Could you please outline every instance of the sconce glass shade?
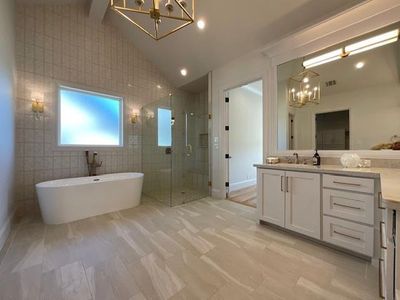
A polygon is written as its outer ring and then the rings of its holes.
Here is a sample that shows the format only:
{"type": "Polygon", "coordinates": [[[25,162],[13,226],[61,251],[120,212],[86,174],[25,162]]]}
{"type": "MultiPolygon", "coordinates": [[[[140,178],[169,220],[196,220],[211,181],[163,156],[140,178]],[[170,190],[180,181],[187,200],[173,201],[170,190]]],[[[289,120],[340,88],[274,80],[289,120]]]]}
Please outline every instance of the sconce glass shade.
{"type": "Polygon", "coordinates": [[[33,99],[32,102],[32,111],[35,113],[43,113],[44,111],[44,103],[39,101],[35,99],[33,99]]]}
{"type": "Polygon", "coordinates": [[[133,113],[130,117],[131,124],[136,124],[138,121],[138,117],[139,117],[138,113],[133,113]]]}
{"type": "Polygon", "coordinates": [[[320,94],[320,78],[319,74],[311,70],[305,70],[289,78],[287,86],[287,97],[289,106],[299,108],[304,106],[309,103],[319,104],[321,95],[320,94]]]}

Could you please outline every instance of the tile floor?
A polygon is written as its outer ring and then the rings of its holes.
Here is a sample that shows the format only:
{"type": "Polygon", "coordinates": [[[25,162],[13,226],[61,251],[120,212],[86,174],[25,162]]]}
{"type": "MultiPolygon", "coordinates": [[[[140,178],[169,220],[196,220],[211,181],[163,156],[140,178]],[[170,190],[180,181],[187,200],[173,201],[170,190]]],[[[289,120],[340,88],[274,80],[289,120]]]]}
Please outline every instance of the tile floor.
{"type": "Polygon", "coordinates": [[[258,224],[253,208],[229,201],[207,198],[180,206],[171,208],[156,202],[147,202],[136,208],[62,225],[52,226],[44,225],[38,216],[22,221],[12,234],[9,246],[0,264],[0,299],[336,299],[378,299],[377,270],[365,261],[258,224]]]}

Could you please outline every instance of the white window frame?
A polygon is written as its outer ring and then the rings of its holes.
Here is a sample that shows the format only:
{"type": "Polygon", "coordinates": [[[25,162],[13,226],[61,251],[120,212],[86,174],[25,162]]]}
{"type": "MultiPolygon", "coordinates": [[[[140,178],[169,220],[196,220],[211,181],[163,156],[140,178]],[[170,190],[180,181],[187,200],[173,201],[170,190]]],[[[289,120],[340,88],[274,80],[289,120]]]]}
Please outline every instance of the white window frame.
{"type": "Polygon", "coordinates": [[[76,88],[64,85],[58,85],[58,89],[57,91],[58,95],[57,104],[57,143],[58,147],[63,148],[70,148],[68,147],[75,148],[119,148],[124,147],[124,112],[123,97],[108,94],[79,88],[76,88]],[[118,145],[96,145],[88,144],[90,145],[74,144],[61,144],[61,111],[61,107],[60,103],[61,99],[61,90],[70,90],[93,95],[97,95],[114,99],[119,101],[120,118],[119,123],[120,130],[119,143],[118,145]]]}

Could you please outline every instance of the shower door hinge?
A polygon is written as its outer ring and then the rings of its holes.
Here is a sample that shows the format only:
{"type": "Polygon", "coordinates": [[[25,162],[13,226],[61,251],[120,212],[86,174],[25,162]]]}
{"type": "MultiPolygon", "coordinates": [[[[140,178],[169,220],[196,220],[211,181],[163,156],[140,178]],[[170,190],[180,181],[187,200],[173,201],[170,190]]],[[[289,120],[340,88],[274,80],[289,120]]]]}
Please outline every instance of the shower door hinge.
{"type": "Polygon", "coordinates": [[[225,187],[229,187],[229,182],[225,182],[225,187]]]}
{"type": "Polygon", "coordinates": [[[225,97],[225,103],[229,103],[229,97],[225,97]]]}
{"type": "Polygon", "coordinates": [[[225,126],[225,131],[229,131],[229,126],[225,126]]]}

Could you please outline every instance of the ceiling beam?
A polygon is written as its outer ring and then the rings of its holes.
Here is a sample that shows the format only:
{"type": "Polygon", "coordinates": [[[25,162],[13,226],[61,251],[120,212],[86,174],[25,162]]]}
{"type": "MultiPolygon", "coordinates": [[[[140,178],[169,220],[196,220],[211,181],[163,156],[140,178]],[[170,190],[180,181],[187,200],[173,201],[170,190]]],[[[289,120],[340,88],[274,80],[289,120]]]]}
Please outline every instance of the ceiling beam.
{"type": "Polygon", "coordinates": [[[109,0],[92,0],[90,5],[89,16],[92,20],[95,20],[100,23],[102,22],[105,15],[107,11],[109,4],[109,0]]]}

